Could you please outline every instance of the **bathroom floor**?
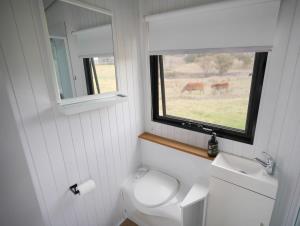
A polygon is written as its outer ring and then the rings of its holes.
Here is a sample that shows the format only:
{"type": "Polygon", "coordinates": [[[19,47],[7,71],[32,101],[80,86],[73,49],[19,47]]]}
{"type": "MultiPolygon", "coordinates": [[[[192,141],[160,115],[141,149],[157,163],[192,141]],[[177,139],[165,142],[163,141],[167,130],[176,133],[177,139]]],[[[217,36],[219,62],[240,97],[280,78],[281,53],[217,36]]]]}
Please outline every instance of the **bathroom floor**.
{"type": "Polygon", "coordinates": [[[123,223],[122,222],[120,226],[139,226],[137,224],[132,221],[128,219],[126,219],[123,223]]]}

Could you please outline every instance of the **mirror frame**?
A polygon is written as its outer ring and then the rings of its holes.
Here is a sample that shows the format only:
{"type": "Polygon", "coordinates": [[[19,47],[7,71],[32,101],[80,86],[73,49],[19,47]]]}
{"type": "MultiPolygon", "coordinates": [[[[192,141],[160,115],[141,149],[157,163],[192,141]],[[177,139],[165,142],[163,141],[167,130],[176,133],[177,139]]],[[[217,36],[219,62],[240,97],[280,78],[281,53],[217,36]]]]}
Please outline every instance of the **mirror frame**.
{"type": "Polygon", "coordinates": [[[54,90],[56,102],[60,105],[65,105],[77,103],[83,103],[88,101],[95,100],[112,97],[117,95],[121,93],[120,90],[120,84],[117,67],[117,47],[116,49],[117,43],[115,29],[115,23],[114,18],[113,11],[93,5],[88,3],[82,2],[78,0],[55,0],[83,8],[89,10],[111,16],[112,20],[111,26],[112,28],[113,50],[114,62],[116,82],[116,86],[117,90],[114,92],[100,94],[88,95],[83,96],[64,99],[61,99],[59,89],[58,82],[53,59],[53,56],[49,39],[50,35],[49,34],[46,16],[44,8],[43,0],[39,0],[40,7],[40,14],[42,18],[42,24],[44,36],[46,43],[46,49],[48,60],[50,64],[51,71],[50,72],[54,90]]]}

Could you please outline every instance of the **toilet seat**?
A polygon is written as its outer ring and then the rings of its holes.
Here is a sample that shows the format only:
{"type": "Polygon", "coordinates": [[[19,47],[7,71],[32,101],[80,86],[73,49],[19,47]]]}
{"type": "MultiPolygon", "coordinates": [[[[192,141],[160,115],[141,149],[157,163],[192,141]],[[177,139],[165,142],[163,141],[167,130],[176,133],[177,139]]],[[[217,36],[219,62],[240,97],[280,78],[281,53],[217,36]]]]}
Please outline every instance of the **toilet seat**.
{"type": "Polygon", "coordinates": [[[150,170],[141,178],[135,183],[134,188],[134,196],[137,202],[147,207],[153,208],[154,207],[160,206],[164,204],[173,198],[177,193],[179,189],[179,183],[177,179],[161,172],[153,170],[150,170]]]}

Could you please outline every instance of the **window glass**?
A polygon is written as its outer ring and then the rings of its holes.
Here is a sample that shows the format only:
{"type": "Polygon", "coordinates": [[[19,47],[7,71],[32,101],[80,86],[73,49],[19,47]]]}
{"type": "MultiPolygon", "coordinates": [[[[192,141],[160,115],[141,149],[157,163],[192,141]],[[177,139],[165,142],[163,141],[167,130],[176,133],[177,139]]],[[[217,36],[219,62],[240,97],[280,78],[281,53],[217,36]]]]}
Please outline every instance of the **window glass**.
{"type": "Polygon", "coordinates": [[[252,77],[255,56],[255,52],[237,52],[235,53],[207,53],[191,54],[163,55],[163,65],[164,85],[163,89],[165,94],[165,104],[162,97],[161,90],[161,80],[159,80],[159,115],[161,116],[169,116],[213,124],[217,125],[241,130],[245,130],[252,77]],[[165,106],[165,115],[163,110],[163,106],[165,106]]]}
{"type": "Polygon", "coordinates": [[[100,57],[84,58],[83,63],[84,61],[85,67],[85,74],[87,81],[87,83],[89,94],[99,94],[115,92],[117,91],[117,85],[115,72],[114,57],[112,56],[110,57],[100,57]]]}
{"type": "Polygon", "coordinates": [[[116,83],[115,68],[114,61],[114,57],[95,57],[92,59],[94,59],[98,80],[100,84],[101,93],[114,92],[117,90],[116,83]]]}

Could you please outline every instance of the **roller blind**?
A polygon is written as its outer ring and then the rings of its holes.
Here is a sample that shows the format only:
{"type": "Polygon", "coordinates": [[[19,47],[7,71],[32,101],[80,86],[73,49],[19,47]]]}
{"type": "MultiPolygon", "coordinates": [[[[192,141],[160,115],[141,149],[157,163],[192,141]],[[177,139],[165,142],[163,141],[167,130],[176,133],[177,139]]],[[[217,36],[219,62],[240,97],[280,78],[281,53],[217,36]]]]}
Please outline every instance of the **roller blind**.
{"type": "Polygon", "coordinates": [[[73,32],[74,37],[75,36],[77,42],[79,56],[82,57],[104,56],[113,56],[113,44],[112,29],[111,25],[103,25],[105,26],[101,26],[89,29],[73,32]]]}
{"type": "Polygon", "coordinates": [[[273,43],[273,39],[276,27],[278,14],[280,5],[280,1],[274,0],[258,0],[244,1],[240,0],[238,1],[224,1],[221,3],[216,3],[198,7],[149,16],[145,18],[149,26],[149,49],[151,53],[157,53],[182,50],[207,49],[241,47],[262,47],[271,48],[273,43]]]}

